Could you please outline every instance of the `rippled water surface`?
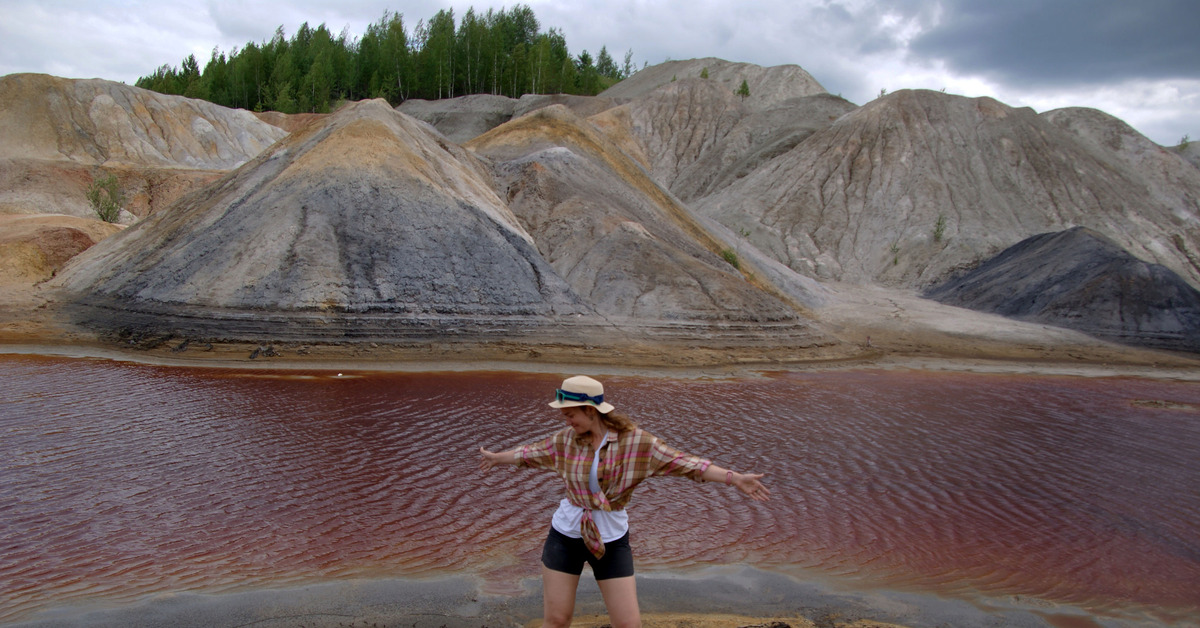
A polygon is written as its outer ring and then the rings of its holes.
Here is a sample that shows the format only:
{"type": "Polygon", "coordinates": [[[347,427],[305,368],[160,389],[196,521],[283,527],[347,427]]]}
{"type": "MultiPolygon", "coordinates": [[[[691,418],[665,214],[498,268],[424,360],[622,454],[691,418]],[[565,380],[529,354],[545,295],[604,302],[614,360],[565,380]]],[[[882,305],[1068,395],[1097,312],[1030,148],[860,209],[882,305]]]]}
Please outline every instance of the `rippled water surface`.
{"type": "MultiPolygon", "coordinates": [[[[49,607],[98,599],[121,602],[168,590],[222,591],[336,578],[471,573],[484,575],[493,591],[514,590],[520,578],[537,574],[540,542],[561,492],[561,482],[544,472],[503,468],[484,475],[477,471],[477,447],[510,447],[557,429],[557,413],[544,405],[561,376],[511,374],[351,374],[182,369],[88,360],[6,357],[0,359],[0,623],[49,607]]],[[[1200,616],[1200,385],[1146,380],[859,371],[793,374],[734,381],[605,378],[610,400],[674,446],[737,469],[766,472],[774,499],[756,505],[723,486],[660,478],[643,485],[630,506],[635,556],[644,572],[726,562],[945,594],[1030,597],[1077,605],[1105,614],[1148,613],[1167,622],[1200,616]]]]}

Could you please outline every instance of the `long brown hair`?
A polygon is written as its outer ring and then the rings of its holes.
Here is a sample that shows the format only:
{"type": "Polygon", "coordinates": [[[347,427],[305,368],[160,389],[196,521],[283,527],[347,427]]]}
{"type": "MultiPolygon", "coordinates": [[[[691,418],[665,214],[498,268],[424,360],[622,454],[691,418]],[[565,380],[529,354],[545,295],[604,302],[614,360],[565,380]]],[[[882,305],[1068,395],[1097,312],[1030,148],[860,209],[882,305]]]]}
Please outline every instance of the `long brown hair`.
{"type": "Polygon", "coordinates": [[[619,411],[614,410],[606,414],[599,412],[594,406],[585,406],[591,411],[596,413],[600,418],[602,423],[608,428],[619,433],[627,432],[636,429],[636,425],[629,416],[619,411]]]}

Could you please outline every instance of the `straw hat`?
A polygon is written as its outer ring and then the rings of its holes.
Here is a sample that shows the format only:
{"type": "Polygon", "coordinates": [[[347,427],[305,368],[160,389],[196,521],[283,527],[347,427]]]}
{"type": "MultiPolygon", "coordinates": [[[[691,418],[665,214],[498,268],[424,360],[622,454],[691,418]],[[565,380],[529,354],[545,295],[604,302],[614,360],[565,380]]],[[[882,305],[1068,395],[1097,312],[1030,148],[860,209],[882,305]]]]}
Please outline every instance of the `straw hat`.
{"type": "Polygon", "coordinates": [[[548,405],[557,408],[575,407],[589,405],[595,407],[603,415],[613,411],[616,407],[604,401],[604,393],[602,384],[596,380],[586,376],[576,376],[564,380],[561,388],[556,390],[556,399],[548,405]]]}

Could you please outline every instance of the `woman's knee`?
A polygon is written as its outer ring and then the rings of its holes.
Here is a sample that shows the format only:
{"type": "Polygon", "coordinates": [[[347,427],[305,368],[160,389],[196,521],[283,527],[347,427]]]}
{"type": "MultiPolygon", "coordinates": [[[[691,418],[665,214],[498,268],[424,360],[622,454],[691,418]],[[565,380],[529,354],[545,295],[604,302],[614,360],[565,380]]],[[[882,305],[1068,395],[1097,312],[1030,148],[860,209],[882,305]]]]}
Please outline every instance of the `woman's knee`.
{"type": "Polygon", "coordinates": [[[564,613],[560,611],[555,611],[547,608],[544,613],[543,622],[543,628],[567,628],[571,625],[573,613],[564,613]]]}
{"type": "Polygon", "coordinates": [[[548,598],[545,601],[543,611],[543,628],[565,628],[571,625],[573,617],[574,607],[573,600],[569,601],[563,600],[552,600],[548,598]]]}
{"type": "Polygon", "coordinates": [[[637,596],[635,577],[607,579],[598,582],[607,609],[612,628],[641,628],[640,611],[637,596]]]}
{"type": "Polygon", "coordinates": [[[617,618],[610,615],[610,620],[612,628],[641,628],[640,614],[635,614],[634,616],[630,617],[617,618]]]}

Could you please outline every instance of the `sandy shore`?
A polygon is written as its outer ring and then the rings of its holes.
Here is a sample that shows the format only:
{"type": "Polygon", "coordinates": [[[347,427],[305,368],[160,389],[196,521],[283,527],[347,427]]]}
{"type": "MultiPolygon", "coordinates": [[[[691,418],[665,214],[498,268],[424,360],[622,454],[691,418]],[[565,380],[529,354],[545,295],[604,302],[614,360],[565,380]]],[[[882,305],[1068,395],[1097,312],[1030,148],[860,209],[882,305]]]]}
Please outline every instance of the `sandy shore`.
{"type": "MultiPolygon", "coordinates": [[[[541,584],[536,580],[523,581],[523,595],[492,595],[482,592],[480,580],[460,576],[432,579],[380,579],[335,581],[288,588],[242,591],[219,594],[165,593],[120,606],[98,601],[89,606],[64,607],[43,612],[31,620],[10,626],[28,628],[75,626],[125,628],[171,626],[180,628],[226,626],[334,628],[400,626],[422,628],[541,627],[541,584]]],[[[639,598],[646,628],[734,628],[741,627],[842,628],[954,626],[958,628],[1076,626],[1100,626],[1079,609],[1011,599],[956,600],[889,590],[851,591],[816,582],[805,582],[743,566],[714,567],[685,574],[652,573],[638,575],[639,598]]],[[[581,583],[574,626],[597,627],[608,625],[599,591],[587,572],[581,583]]]]}

